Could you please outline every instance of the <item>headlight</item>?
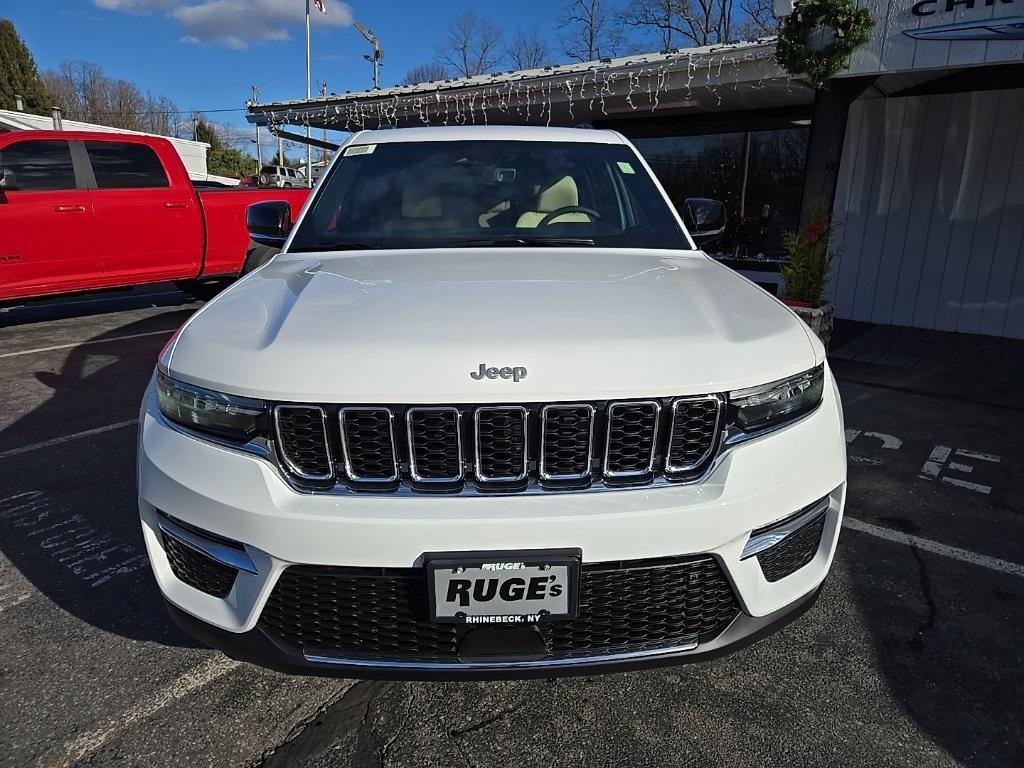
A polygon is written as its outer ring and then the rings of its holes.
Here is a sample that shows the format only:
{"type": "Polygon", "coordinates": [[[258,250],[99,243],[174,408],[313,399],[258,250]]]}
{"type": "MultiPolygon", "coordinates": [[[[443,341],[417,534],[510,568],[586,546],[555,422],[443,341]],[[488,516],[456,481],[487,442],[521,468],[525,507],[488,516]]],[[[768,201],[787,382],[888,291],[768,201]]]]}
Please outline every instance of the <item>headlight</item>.
{"type": "Polygon", "coordinates": [[[822,400],[824,380],[823,364],[815,368],[793,377],[762,386],[731,392],[729,396],[731,423],[744,432],[753,432],[780,425],[793,420],[815,409],[822,400]]]}
{"type": "Polygon", "coordinates": [[[157,392],[160,411],[168,419],[189,428],[237,441],[244,442],[266,432],[267,424],[267,405],[261,400],[224,394],[174,380],[159,370],[157,376],[157,392]]]}

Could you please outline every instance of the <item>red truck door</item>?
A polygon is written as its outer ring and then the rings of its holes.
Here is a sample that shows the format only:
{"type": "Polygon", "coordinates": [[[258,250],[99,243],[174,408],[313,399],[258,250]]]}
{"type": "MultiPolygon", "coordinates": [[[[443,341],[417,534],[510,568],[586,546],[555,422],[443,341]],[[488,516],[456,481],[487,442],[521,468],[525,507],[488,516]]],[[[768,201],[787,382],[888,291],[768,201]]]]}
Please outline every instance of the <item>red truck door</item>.
{"type": "MultiPolygon", "coordinates": [[[[202,218],[194,188],[182,171],[172,184],[164,164],[154,148],[144,143],[122,140],[88,140],[83,142],[93,173],[95,186],[90,192],[107,283],[113,285],[195,277],[200,269],[204,245],[202,218]]],[[[181,164],[175,156],[172,161],[181,164]]]]}
{"type": "Polygon", "coordinates": [[[6,172],[7,187],[0,189],[0,298],[6,299],[96,287],[104,282],[90,196],[81,173],[77,177],[69,143],[64,140],[28,138],[23,139],[0,148],[0,169],[6,172]]]}

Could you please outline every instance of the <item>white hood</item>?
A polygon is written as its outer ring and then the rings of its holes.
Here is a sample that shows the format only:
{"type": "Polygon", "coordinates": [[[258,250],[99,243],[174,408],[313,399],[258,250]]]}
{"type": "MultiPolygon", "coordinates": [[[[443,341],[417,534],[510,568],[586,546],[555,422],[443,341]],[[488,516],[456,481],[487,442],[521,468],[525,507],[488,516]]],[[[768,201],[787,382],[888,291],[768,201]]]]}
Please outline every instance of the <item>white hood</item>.
{"type": "Polygon", "coordinates": [[[277,400],[388,404],[564,401],[678,395],[724,391],[769,382],[813,367],[816,353],[801,321],[776,300],[730,270],[698,254],[644,250],[525,248],[415,250],[283,255],[230,288],[195,314],[179,336],[169,358],[170,373],[177,378],[224,392],[277,400]],[[470,378],[481,366],[527,368],[525,379],[470,378]]]}

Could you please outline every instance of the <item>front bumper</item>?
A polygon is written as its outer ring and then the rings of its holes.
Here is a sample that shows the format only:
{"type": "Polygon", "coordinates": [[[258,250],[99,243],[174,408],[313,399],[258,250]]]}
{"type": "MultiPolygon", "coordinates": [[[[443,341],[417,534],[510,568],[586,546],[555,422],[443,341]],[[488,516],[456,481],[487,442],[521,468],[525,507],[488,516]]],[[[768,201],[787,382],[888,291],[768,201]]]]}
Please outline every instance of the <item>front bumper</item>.
{"type": "Polygon", "coordinates": [[[288,486],[270,462],[190,436],[168,425],[158,413],[152,391],[145,400],[140,424],[139,501],[144,535],[155,576],[176,621],[190,634],[236,657],[283,671],[371,678],[464,678],[550,676],[710,658],[749,643],[787,623],[809,607],[831,565],[845,501],[845,443],[838,394],[831,382],[820,409],[784,430],[730,449],[701,484],[599,492],[519,496],[338,496],[297,493],[288,486]],[[713,556],[725,573],[739,608],[738,616],[716,636],[697,643],[570,659],[433,662],[368,660],[298,649],[270,635],[259,620],[285,568],[296,565],[402,568],[421,567],[426,552],[554,549],[580,548],[585,564],[698,555],[713,556]],[[163,514],[216,539],[239,543],[249,568],[240,568],[223,598],[199,590],[176,578],[159,529],[163,514]],[[754,532],[788,518],[822,497],[828,501],[812,557],[795,571],[775,580],[767,578],[758,557],[743,556],[754,532]]]}

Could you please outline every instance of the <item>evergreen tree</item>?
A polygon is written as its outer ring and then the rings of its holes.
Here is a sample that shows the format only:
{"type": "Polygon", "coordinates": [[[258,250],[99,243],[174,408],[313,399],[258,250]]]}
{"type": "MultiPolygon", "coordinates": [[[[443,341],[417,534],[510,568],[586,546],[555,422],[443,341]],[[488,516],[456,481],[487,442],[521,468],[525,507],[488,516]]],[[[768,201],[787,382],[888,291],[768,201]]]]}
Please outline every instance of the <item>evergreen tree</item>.
{"type": "Polygon", "coordinates": [[[195,135],[197,140],[208,143],[210,147],[207,153],[207,166],[209,174],[234,177],[251,174],[257,171],[255,158],[229,145],[220,134],[216,126],[201,119],[196,122],[195,135]]]}
{"type": "Polygon", "coordinates": [[[33,58],[30,51],[18,35],[12,22],[0,18],[0,109],[16,109],[15,95],[21,95],[24,100],[25,111],[37,114],[48,114],[52,106],[51,99],[39,75],[33,58]]]}

